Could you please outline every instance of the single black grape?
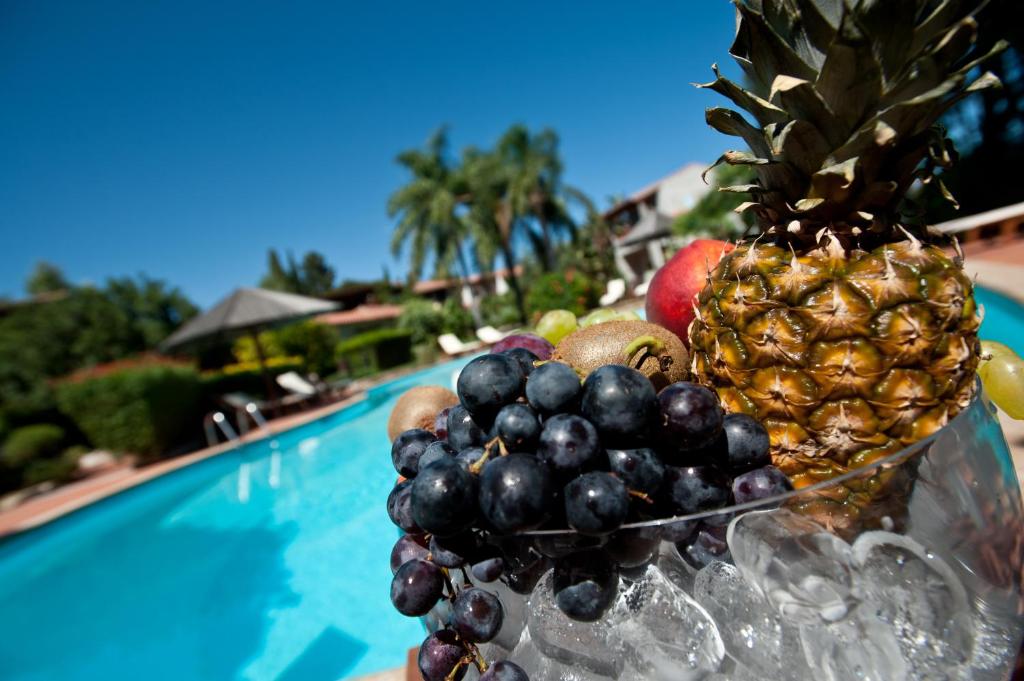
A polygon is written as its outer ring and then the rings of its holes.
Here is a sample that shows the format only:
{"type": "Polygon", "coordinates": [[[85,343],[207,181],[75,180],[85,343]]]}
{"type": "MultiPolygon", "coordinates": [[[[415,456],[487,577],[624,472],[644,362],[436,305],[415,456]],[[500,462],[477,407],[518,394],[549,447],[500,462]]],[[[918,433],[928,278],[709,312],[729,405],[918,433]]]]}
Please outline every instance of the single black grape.
{"type": "Polygon", "coordinates": [[[771,464],[769,435],[763,425],[749,415],[738,413],[734,413],[724,416],[723,427],[726,444],[728,466],[731,471],[739,473],[771,464]]]}
{"type": "Polygon", "coordinates": [[[533,450],[536,446],[541,430],[541,426],[538,416],[529,406],[519,403],[503,406],[496,416],[494,426],[495,435],[501,438],[506,447],[511,451],[524,452],[533,450]]]}
{"type": "Polygon", "coordinates": [[[739,504],[755,501],[781,495],[791,491],[793,487],[786,475],[774,466],[768,465],[738,475],[732,482],[732,489],[735,501],[739,504]]]}
{"type": "Polygon", "coordinates": [[[462,370],[457,380],[457,393],[463,406],[479,422],[489,424],[502,406],[514,402],[523,392],[525,377],[516,359],[504,354],[486,354],[471,360],[462,370]]]}
{"type": "Polygon", "coordinates": [[[466,666],[461,664],[467,652],[455,632],[449,629],[441,629],[428,636],[420,646],[417,661],[419,669],[424,681],[460,681],[466,670],[466,666]]]}
{"type": "Polygon", "coordinates": [[[500,578],[504,574],[505,566],[504,559],[499,556],[487,558],[473,564],[470,570],[473,577],[482,582],[488,583],[493,582],[500,578]]]}
{"type": "Polygon", "coordinates": [[[482,445],[487,441],[486,432],[473,419],[469,412],[462,405],[454,405],[448,414],[447,427],[447,438],[450,445],[457,451],[461,451],[469,447],[482,445]]]}
{"type": "Polygon", "coordinates": [[[538,560],[533,564],[515,572],[506,572],[501,578],[502,582],[512,591],[517,594],[526,595],[531,594],[536,585],[547,571],[551,568],[552,562],[546,557],[538,560]]]}
{"type": "Polygon", "coordinates": [[[455,457],[458,452],[446,442],[440,441],[436,441],[429,444],[420,457],[419,462],[419,468],[422,470],[435,461],[442,458],[449,457],[455,457]]]}
{"type": "Polygon", "coordinates": [[[613,603],[617,595],[619,579],[617,570],[602,550],[587,550],[561,559],[556,562],[553,574],[553,586],[556,604],[561,611],[572,619],[580,621],[595,621],[601,617],[613,603]]]}
{"type": "Polygon", "coordinates": [[[700,569],[716,561],[731,562],[732,558],[726,539],[726,528],[711,526],[702,523],[699,529],[687,539],[675,545],[681,557],[689,564],[696,569],[700,569]]]}
{"type": "Polygon", "coordinates": [[[625,444],[636,442],[648,435],[657,413],[657,395],[649,379],[637,370],[621,365],[605,365],[596,369],[589,374],[583,384],[580,411],[583,416],[594,424],[603,439],[607,442],[625,444]]]}
{"type": "Polygon", "coordinates": [[[459,452],[456,458],[457,461],[467,470],[484,456],[485,451],[484,447],[478,446],[472,446],[464,449],[459,452]]]}
{"type": "Polygon", "coordinates": [[[477,517],[477,480],[452,457],[444,457],[424,468],[413,482],[411,496],[412,517],[423,530],[432,534],[445,535],[454,534],[471,526],[477,517]]]}
{"type": "Polygon", "coordinates": [[[721,433],[724,414],[716,394],[706,387],[686,382],[678,382],[666,387],[658,394],[657,399],[660,412],[660,441],[671,444],[680,449],[697,449],[710,443],[721,433]]]}
{"type": "Polygon", "coordinates": [[[710,466],[681,467],[667,466],[664,481],[660,494],[660,499],[669,516],[684,515],[721,508],[728,504],[731,496],[730,483],[727,477],[717,469],[710,466]]]}
{"type": "Polygon", "coordinates": [[[629,490],[649,495],[654,495],[660,487],[664,476],[665,467],[654,450],[647,448],[635,449],[611,449],[607,451],[609,463],[609,469],[619,477],[629,490]]]}
{"type": "Polygon", "coordinates": [[[479,588],[469,588],[459,591],[452,605],[451,626],[463,639],[473,643],[485,643],[493,639],[499,632],[503,621],[503,610],[501,604],[495,595],[479,588]]]}
{"type": "Polygon", "coordinates": [[[550,418],[545,422],[540,436],[537,454],[561,479],[568,479],[583,471],[597,467],[602,457],[602,449],[597,430],[589,421],[576,415],[560,414],[550,418]]]}
{"type": "Polygon", "coordinates": [[[435,535],[430,538],[430,559],[442,567],[462,567],[467,562],[475,559],[479,550],[480,542],[470,529],[448,537],[439,537],[435,535]]]}
{"type": "Polygon", "coordinates": [[[435,435],[423,429],[413,429],[402,432],[393,442],[391,453],[393,464],[400,475],[407,478],[412,478],[417,475],[419,466],[419,459],[429,444],[436,440],[435,435]]]}
{"type": "Polygon", "coordinates": [[[560,532],[553,534],[539,535],[535,536],[535,545],[538,551],[546,557],[556,559],[565,557],[583,550],[601,547],[607,540],[608,536],[588,536],[565,532],[560,532]]]}
{"type": "Polygon", "coordinates": [[[604,545],[604,549],[611,560],[621,568],[634,568],[647,564],[657,556],[661,540],[660,528],[655,527],[641,527],[621,529],[611,535],[608,542],[604,545]]]}
{"type": "Polygon", "coordinates": [[[492,663],[480,677],[480,681],[530,681],[528,676],[522,668],[513,662],[505,660],[501,660],[492,663]]]}
{"type": "Polygon", "coordinates": [[[417,534],[423,531],[416,522],[411,509],[411,502],[412,480],[405,480],[395,485],[387,500],[387,511],[390,518],[395,524],[405,532],[412,534],[417,534]]]}
{"type": "Polygon", "coordinates": [[[519,347],[506,350],[501,353],[514,359],[519,365],[524,377],[528,377],[535,368],[534,363],[538,361],[538,356],[525,348],[519,347]]]}
{"type": "Polygon", "coordinates": [[[526,385],[526,397],[529,404],[541,414],[547,416],[559,413],[570,413],[576,410],[582,388],[580,378],[570,366],[556,361],[550,361],[539,366],[529,375],[526,385]]]}
{"type": "Polygon", "coordinates": [[[414,559],[426,559],[428,552],[427,548],[423,544],[422,536],[405,534],[401,536],[396,542],[393,547],[390,558],[390,565],[394,575],[403,564],[414,559]]]}
{"type": "Polygon", "coordinates": [[[629,494],[623,482],[609,473],[594,471],[579,476],[566,485],[564,493],[565,514],[568,525],[581,534],[594,535],[608,534],[619,528],[625,520],[629,511],[629,494]]]}
{"type": "Polygon", "coordinates": [[[394,606],[402,615],[418,617],[425,615],[436,604],[443,594],[444,584],[443,573],[438,566],[424,559],[414,559],[402,565],[395,574],[391,586],[391,599],[394,606]]]}
{"type": "Polygon", "coordinates": [[[491,460],[483,468],[480,477],[479,506],[484,519],[498,532],[506,534],[535,528],[547,518],[553,502],[553,485],[550,472],[544,464],[532,455],[517,453],[491,460]]]}

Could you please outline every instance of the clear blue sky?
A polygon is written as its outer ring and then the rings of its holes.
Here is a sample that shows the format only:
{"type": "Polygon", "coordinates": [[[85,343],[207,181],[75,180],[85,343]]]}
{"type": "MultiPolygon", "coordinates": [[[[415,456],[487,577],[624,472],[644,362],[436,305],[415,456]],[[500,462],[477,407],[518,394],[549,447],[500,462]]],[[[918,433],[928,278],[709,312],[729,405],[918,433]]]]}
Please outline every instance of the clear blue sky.
{"type": "Polygon", "coordinates": [[[454,146],[489,145],[513,121],[560,132],[567,180],[597,198],[634,190],[689,161],[709,161],[736,142],[705,127],[702,110],[723,100],[688,83],[710,80],[713,60],[725,66],[734,23],[728,0],[684,0],[680,2],[268,2],[14,0],[0,6],[0,296],[18,296],[36,260],[53,261],[77,284],[143,272],[179,286],[203,307],[238,285],[255,285],[264,269],[267,249],[320,250],[344,278],[376,278],[386,264],[394,275],[407,269],[390,257],[386,198],[405,178],[393,160],[400,150],[421,144],[441,123],[450,125],[454,146]]]}

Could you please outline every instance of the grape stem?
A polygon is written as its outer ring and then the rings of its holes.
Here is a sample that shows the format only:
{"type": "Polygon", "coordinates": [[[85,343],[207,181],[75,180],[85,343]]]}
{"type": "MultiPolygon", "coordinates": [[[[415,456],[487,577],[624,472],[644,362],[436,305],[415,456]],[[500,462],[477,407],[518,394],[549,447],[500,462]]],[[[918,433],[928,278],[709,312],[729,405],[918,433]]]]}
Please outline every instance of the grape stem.
{"type": "Polygon", "coordinates": [[[477,461],[470,465],[469,472],[475,475],[479,473],[490,458],[492,452],[492,448],[497,445],[500,456],[506,456],[509,452],[500,437],[496,437],[484,445],[485,452],[477,461]]]}
{"type": "Polygon", "coordinates": [[[448,568],[441,567],[441,571],[446,587],[448,591],[449,595],[448,600],[454,601],[456,597],[456,590],[451,580],[448,568]]]}
{"type": "Polygon", "coordinates": [[[653,504],[654,503],[650,496],[646,493],[635,490],[627,490],[628,494],[633,497],[640,499],[649,504],[653,504]]]}

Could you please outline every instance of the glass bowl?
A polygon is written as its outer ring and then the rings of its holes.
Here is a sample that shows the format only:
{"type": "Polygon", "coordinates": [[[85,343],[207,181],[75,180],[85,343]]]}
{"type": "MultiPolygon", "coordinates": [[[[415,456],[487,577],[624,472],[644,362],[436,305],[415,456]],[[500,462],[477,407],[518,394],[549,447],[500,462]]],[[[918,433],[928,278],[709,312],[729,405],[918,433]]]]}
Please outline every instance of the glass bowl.
{"type": "MultiPolygon", "coordinates": [[[[555,605],[549,559],[522,570],[545,569],[511,587],[499,581],[477,585],[497,593],[506,611],[500,635],[480,650],[486,660],[510,659],[524,668],[532,681],[581,680],[833,681],[990,680],[1008,679],[1024,634],[1022,571],[1024,564],[1024,512],[1012,461],[993,407],[980,392],[970,405],[937,433],[897,453],[838,478],[771,499],[696,515],[625,526],[608,550],[626,545],[639,553],[621,569],[617,599],[597,622],[570,621],[555,605]],[[830,513],[837,497],[866,488],[888,490],[887,498],[853,520],[830,513]]],[[[536,532],[518,539],[532,554],[560,555],[574,545],[594,541],[569,532],[536,532]]],[[[428,628],[435,628],[448,617],[443,604],[426,618],[428,628]]],[[[478,673],[470,666],[466,678],[472,680],[478,673]]]]}

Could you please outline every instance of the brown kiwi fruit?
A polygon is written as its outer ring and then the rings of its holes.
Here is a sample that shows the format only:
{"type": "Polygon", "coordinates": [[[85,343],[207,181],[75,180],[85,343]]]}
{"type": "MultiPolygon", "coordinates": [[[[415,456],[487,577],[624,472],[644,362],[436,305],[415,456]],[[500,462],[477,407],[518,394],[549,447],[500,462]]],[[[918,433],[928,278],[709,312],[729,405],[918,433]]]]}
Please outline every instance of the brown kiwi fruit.
{"type": "Polygon", "coordinates": [[[458,404],[458,397],[451,390],[438,386],[420,386],[409,389],[399,397],[390,415],[387,427],[389,439],[393,440],[404,431],[415,428],[419,428],[434,432],[434,426],[435,418],[442,409],[458,404]]]}
{"type": "Polygon", "coordinates": [[[649,378],[657,391],[674,382],[687,380],[689,363],[687,351],[679,337],[663,327],[645,321],[635,320],[602,322],[577,330],[560,341],[550,358],[569,364],[584,378],[594,369],[607,364],[622,364],[638,370],[649,378]]]}

